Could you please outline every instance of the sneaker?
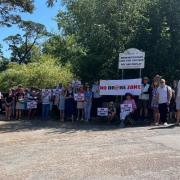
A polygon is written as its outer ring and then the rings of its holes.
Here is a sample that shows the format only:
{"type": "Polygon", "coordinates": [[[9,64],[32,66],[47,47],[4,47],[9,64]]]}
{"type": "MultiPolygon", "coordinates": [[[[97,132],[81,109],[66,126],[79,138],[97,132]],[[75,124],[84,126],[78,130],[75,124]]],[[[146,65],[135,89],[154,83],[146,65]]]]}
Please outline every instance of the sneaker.
{"type": "Polygon", "coordinates": [[[155,126],[159,126],[159,123],[155,123],[155,126]]]}
{"type": "Polygon", "coordinates": [[[168,123],[166,122],[163,124],[166,126],[168,126],[168,123]]]}

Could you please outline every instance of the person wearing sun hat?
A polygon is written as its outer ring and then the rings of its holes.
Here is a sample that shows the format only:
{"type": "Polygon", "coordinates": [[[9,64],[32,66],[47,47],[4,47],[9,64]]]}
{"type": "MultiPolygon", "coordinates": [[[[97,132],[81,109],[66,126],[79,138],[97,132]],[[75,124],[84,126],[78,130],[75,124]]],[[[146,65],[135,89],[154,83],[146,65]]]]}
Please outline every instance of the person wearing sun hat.
{"type": "Polygon", "coordinates": [[[143,113],[144,115],[145,120],[148,116],[148,107],[150,95],[150,84],[148,83],[149,79],[148,77],[144,77],[143,79],[142,86],[142,91],[140,96],[139,97],[139,102],[140,114],[140,118],[144,117],[143,116],[143,113]]]}

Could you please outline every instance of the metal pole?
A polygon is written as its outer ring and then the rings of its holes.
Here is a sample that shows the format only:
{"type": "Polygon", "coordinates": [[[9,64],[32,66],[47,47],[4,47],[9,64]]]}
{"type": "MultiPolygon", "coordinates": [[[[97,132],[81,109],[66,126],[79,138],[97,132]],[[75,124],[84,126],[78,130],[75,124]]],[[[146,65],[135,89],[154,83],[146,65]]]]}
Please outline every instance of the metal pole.
{"type": "Polygon", "coordinates": [[[139,77],[142,78],[142,69],[140,69],[139,73],[139,77]]]}
{"type": "Polygon", "coordinates": [[[124,78],[124,69],[122,69],[121,79],[123,80],[124,78]]]}

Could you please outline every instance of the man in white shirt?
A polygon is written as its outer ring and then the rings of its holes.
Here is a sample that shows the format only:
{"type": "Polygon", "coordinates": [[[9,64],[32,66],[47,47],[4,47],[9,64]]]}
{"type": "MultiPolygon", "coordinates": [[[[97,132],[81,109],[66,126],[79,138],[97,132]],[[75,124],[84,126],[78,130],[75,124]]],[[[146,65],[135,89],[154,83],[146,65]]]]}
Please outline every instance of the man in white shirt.
{"type": "Polygon", "coordinates": [[[172,90],[168,85],[167,87],[166,83],[164,79],[161,79],[160,82],[160,88],[159,86],[157,90],[158,96],[158,101],[159,107],[160,119],[161,123],[164,123],[164,125],[167,125],[168,114],[169,110],[169,106],[172,96],[172,90]]]}

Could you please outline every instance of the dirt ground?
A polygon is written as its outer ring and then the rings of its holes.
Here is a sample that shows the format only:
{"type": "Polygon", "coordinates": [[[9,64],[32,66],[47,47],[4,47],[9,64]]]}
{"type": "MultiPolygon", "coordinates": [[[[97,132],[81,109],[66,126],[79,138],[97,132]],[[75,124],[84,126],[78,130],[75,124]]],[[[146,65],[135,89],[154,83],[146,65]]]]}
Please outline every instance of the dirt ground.
{"type": "Polygon", "coordinates": [[[44,122],[33,120],[35,121],[0,121],[0,180],[54,180],[117,180],[115,179],[124,180],[180,180],[180,127],[171,126],[167,127],[138,127],[121,129],[115,126],[87,124],[70,123],[62,124],[59,122],[44,122]]]}

